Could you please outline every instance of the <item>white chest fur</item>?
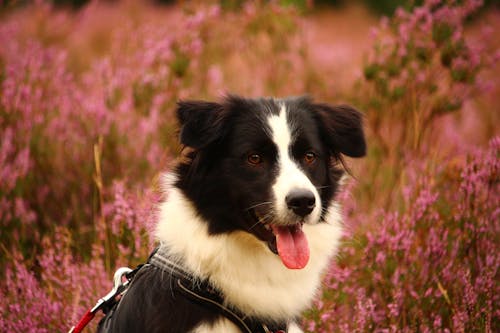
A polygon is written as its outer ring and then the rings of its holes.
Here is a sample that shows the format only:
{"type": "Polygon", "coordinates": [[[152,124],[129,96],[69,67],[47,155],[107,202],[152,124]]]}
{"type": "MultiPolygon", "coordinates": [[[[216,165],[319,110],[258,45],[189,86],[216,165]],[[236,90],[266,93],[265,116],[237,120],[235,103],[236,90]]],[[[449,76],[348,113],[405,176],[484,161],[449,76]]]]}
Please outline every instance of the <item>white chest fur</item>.
{"type": "MultiPolygon", "coordinates": [[[[300,270],[291,270],[286,268],[278,257],[269,250],[265,244],[246,232],[236,232],[214,236],[208,234],[206,222],[201,219],[191,203],[178,189],[172,188],[168,194],[168,200],[160,205],[160,218],[156,232],[157,239],[169,247],[176,259],[182,262],[183,266],[197,276],[208,279],[224,293],[227,302],[246,314],[282,320],[288,320],[297,316],[310,305],[313,298],[320,285],[321,274],[327,266],[337,247],[341,232],[340,218],[337,207],[332,206],[327,216],[326,222],[313,225],[304,225],[304,230],[310,245],[310,260],[306,267],[300,270]]],[[[212,331],[202,330],[198,333],[212,331]]]]}

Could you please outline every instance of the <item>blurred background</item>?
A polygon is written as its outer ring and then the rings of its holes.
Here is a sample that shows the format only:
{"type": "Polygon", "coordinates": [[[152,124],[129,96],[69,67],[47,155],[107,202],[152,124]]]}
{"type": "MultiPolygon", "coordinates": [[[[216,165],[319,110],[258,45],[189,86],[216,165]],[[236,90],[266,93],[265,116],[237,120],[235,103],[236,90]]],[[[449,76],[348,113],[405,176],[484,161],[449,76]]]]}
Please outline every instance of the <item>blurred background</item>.
{"type": "Polygon", "coordinates": [[[353,178],[339,196],[345,219],[345,237],[338,256],[324,278],[324,288],[312,309],[304,314],[303,327],[309,332],[500,332],[500,126],[500,36],[500,2],[495,0],[357,1],[315,1],[311,0],[253,1],[224,0],[218,1],[5,1],[0,1],[0,254],[0,332],[43,332],[66,331],[110,288],[113,271],[123,265],[132,267],[145,261],[155,242],[149,232],[155,224],[155,205],[163,199],[158,190],[158,176],[172,167],[180,151],[174,109],[178,99],[219,99],[229,92],[251,97],[268,96],[311,95],[315,100],[333,104],[348,103],[363,111],[369,149],[367,158],[347,161],[353,178]]]}

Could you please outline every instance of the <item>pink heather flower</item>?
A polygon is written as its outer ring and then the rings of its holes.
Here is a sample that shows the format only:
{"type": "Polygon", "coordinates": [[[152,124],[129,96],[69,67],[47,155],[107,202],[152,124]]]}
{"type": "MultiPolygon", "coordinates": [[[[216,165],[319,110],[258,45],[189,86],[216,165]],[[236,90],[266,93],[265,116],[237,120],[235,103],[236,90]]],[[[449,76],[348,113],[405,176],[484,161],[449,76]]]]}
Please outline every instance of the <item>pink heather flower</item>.
{"type": "Polygon", "coordinates": [[[425,6],[430,9],[431,9],[437,5],[441,4],[442,2],[442,0],[425,0],[424,5],[425,6]]]}
{"type": "Polygon", "coordinates": [[[469,15],[472,13],[476,12],[479,8],[483,6],[483,1],[481,0],[466,0],[468,1],[464,1],[464,9],[463,7],[464,16],[469,15]]]}
{"type": "Polygon", "coordinates": [[[380,265],[384,263],[386,259],[386,256],[384,252],[381,252],[377,253],[376,260],[376,263],[380,265]]]}
{"type": "Polygon", "coordinates": [[[327,321],[331,318],[331,313],[329,312],[325,312],[321,314],[320,318],[321,320],[326,322],[327,321]]]}
{"type": "Polygon", "coordinates": [[[397,54],[399,58],[400,57],[402,58],[406,56],[407,56],[408,53],[407,50],[406,46],[400,45],[398,48],[397,54]]]}
{"type": "Polygon", "coordinates": [[[380,31],[378,27],[372,26],[369,30],[369,36],[370,40],[374,40],[380,37],[380,31]]]}
{"type": "Polygon", "coordinates": [[[398,20],[399,19],[403,20],[408,17],[408,14],[402,7],[398,7],[395,12],[395,16],[398,20]]]}
{"type": "Polygon", "coordinates": [[[425,72],[419,71],[416,76],[415,79],[416,82],[420,84],[426,83],[425,82],[427,78],[427,76],[425,72]]]}
{"type": "Polygon", "coordinates": [[[192,29],[194,30],[198,28],[205,20],[207,15],[205,11],[203,10],[199,10],[198,12],[193,15],[188,17],[187,20],[186,26],[188,29],[192,29]]]}
{"type": "Polygon", "coordinates": [[[412,18],[414,22],[414,24],[417,24],[426,19],[431,14],[429,10],[430,9],[425,6],[421,7],[419,7],[415,8],[412,14],[412,18]]]}
{"type": "Polygon", "coordinates": [[[201,39],[197,38],[191,42],[189,50],[193,55],[199,55],[201,52],[203,47],[203,43],[201,39]]]}
{"type": "Polygon", "coordinates": [[[311,332],[316,332],[316,325],[315,321],[311,320],[312,321],[309,321],[307,326],[307,330],[311,332]]]}
{"type": "Polygon", "coordinates": [[[380,28],[383,30],[387,30],[389,26],[389,18],[385,16],[383,16],[380,20],[380,28]]]}
{"type": "Polygon", "coordinates": [[[399,308],[397,304],[391,303],[389,305],[388,303],[389,314],[392,318],[396,318],[398,317],[400,312],[399,313],[399,308]]]}
{"type": "Polygon", "coordinates": [[[221,9],[220,5],[216,4],[211,6],[208,11],[209,15],[210,18],[213,19],[219,17],[221,14],[221,9]]]}
{"type": "Polygon", "coordinates": [[[398,36],[403,44],[407,44],[410,39],[410,33],[411,27],[407,24],[400,24],[398,30],[398,36]]]}
{"type": "Polygon", "coordinates": [[[442,320],[441,316],[437,315],[436,315],[433,322],[433,327],[434,329],[438,329],[442,328],[442,320]]]}
{"type": "Polygon", "coordinates": [[[254,16],[257,11],[257,8],[255,3],[248,1],[243,3],[243,10],[246,15],[249,16],[254,16]]]}
{"type": "Polygon", "coordinates": [[[24,224],[31,224],[35,221],[36,217],[36,215],[33,211],[28,208],[27,204],[24,200],[20,198],[16,198],[15,201],[15,216],[19,218],[22,222],[24,224]]]}

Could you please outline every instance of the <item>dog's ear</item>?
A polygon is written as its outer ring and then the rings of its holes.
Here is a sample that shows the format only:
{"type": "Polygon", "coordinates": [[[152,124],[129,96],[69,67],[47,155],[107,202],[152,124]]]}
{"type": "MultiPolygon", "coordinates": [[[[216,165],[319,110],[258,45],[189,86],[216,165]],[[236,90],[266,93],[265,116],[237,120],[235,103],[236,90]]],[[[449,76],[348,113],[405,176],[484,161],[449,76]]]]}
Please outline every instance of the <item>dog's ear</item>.
{"type": "Polygon", "coordinates": [[[179,137],[182,144],[196,149],[200,148],[216,140],[221,135],[223,106],[217,103],[201,101],[181,101],[177,103],[177,117],[181,126],[179,137]]]}
{"type": "Polygon", "coordinates": [[[347,156],[354,157],[361,157],[366,155],[366,143],[363,128],[363,118],[362,114],[351,106],[345,105],[332,106],[325,104],[313,104],[313,109],[316,114],[319,125],[322,130],[323,139],[327,144],[333,153],[341,153],[347,156]]]}

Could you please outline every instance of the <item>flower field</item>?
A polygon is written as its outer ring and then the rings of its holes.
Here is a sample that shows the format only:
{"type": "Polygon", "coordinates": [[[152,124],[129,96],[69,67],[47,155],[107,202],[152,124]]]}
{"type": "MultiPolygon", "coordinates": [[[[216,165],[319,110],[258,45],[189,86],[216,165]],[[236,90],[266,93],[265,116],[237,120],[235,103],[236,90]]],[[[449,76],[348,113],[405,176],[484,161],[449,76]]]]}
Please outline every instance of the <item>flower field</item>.
{"type": "Polygon", "coordinates": [[[309,94],[319,101],[352,104],[364,112],[369,154],[364,160],[347,161],[353,177],[340,195],[345,219],[345,236],[337,258],[324,277],[324,287],[311,310],[304,314],[302,325],[307,332],[500,332],[500,66],[500,10],[476,0],[450,1],[429,0],[410,10],[399,9],[390,17],[378,18],[359,5],[337,8],[280,6],[277,2],[246,2],[236,9],[213,2],[183,2],[161,6],[139,2],[91,2],[78,9],[55,7],[44,0],[18,8],[0,7],[0,332],[66,332],[111,286],[111,276],[118,266],[134,266],[144,261],[155,244],[149,233],[155,222],[155,206],[162,198],[158,190],[158,175],[172,167],[180,150],[173,111],[179,98],[216,99],[228,92],[249,96],[280,96],[309,94]]]}

